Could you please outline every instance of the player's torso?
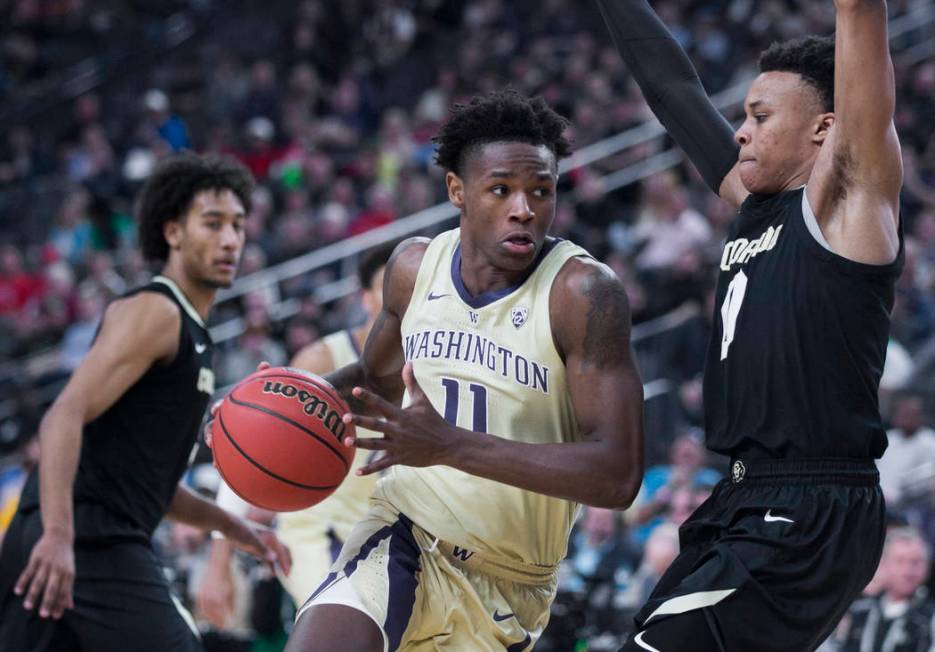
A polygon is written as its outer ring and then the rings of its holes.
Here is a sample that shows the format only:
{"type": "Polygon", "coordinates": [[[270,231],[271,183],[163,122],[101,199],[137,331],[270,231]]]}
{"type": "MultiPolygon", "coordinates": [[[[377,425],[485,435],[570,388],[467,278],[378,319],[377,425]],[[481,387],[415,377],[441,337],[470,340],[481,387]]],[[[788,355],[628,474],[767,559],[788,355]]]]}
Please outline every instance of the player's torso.
{"type": "Polygon", "coordinates": [[[192,454],[204,413],[214,389],[214,375],[212,370],[213,344],[207,329],[200,316],[175,284],[167,278],[157,276],[152,283],[136,291],[156,292],[169,298],[179,306],[181,317],[178,348],[175,358],[167,364],[156,363],[103,414],[85,426],[80,460],[74,488],[75,501],[102,504],[109,513],[119,517],[113,524],[95,526],[99,531],[112,527],[115,531],[77,532],[78,536],[102,536],[131,534],[149,536],[164,514],[192,454]],[[125,524],[127,531],[119,531],[125,524]]]}
{"type": "MultiPolygon", "coordinates": [[[[372,457],[373,453],[359,448],[345,480],[334,493],[325,500],[313,507],[295,512],[281,514],[277,521],[277,529],[300,528],[307,534],[315,530],[324,538],[328,530],[332,530],[341,542],[346,541],[354,525],[363,518],[367,510],[368,502],[378,478],[374,475],[358,477],[355,472],[372,457]]],[[[350,330],[343,330],[326,336],[321,342],[329,348],[336,370],[359,360],[360,352],[350,330]]],[[[365,437],[383,435],[358,427],[358,435],[365,437]]]]}
{"type": "MultiPolygon", "coordinates": [[[[441,416],[463,428],[530,443],[553,443],[573,440],[579,435],[566,385],[564,364],[553,343],[549,311],[550,289],[556,274],[568,258],[587,254],[571,242],[557,241],[548,245],[531,275],[518,287],[474,298],[464,289],[460,275],[459,230],[453,230],[435,238],[426,251],[401,329],[405,359],[413,362],[416,379],[441,416]]],[[[569,530],[577,505],[469,475],[444,466],[422,468],[396,467],[379,483],[377,493],[432,534],[450,542],[493,554],[533,563],[554,564],[563,557],[569,530]]]]}
{"type": "Polygon", "coordinates": [[[884,361],[894,283],[902,258],[887,266],[870,266],[846,260],[823,247],[805,221],[804,188],[772,197],[750,197],[742,207],[722,252],[715,308],[714,328],[707,356],[704,392],[708,447],[728,455],[756,457],[874,457],[881,454],[886,442],[877,407],[876,393],[884,361]]]}

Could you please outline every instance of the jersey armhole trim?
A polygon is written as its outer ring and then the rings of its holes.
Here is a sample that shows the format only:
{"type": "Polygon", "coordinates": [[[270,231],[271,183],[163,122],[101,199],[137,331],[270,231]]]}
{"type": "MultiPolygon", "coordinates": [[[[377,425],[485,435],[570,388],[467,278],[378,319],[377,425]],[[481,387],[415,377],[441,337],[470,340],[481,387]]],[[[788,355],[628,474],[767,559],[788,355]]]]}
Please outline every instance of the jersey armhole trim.
{"type": "Polygon", "coordinates": [[[806,249],[820,259],[829,263],[846,274],[869,278],[876,278],[897,277],[902,270],[903,262],[903,238],[900,230],[900,249],[896,259],[889,263],[882,265],[874,265],[851,260],[835,252],[826,241],[817,224],[817,218],[808,203],[806,193],[806,186],[802,186],[801,191],[803,196],[801,201],[802,219],[796,217],[789,221],[793,222],[792,229],[797,238],[806,249]],[[810,215],[819,236],[815,233],[809,223],[810,215]]]}

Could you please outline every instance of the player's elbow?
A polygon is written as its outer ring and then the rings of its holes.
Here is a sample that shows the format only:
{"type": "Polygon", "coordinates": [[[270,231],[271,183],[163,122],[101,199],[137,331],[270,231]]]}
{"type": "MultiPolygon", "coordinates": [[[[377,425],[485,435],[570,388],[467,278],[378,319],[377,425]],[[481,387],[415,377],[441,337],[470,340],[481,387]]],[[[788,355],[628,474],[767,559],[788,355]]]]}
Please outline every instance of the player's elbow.
{"type": "Polygon", "coordinates": [[[634,501],[640,488],[642,477],[642,464],[627,464],[620,468],[611,469],[603,480],[600,493],[593,502],[588,503],[595,507],[618,510],[627,509],[634,501]]]}

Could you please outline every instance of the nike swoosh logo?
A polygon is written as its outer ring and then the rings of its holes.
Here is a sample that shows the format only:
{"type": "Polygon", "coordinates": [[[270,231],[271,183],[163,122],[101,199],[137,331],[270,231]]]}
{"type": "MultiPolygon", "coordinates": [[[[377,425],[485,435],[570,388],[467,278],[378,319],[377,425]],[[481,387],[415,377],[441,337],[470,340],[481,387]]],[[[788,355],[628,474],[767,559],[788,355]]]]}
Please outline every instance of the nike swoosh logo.
{"type": "Polygon", "coordinates": [[[653,652],[661,652],[661,651],[645,642],[643,638],[645,631],[641,631],[635,636],[633,640],[637,645],[646,650],[653,652]]]}
{"type": "Polygon", "coordinates": [[[769,509],[764,517],[764,521],[769,523],[772,522],[781,522],[794,523],[794,520],[784,517],[771,515],[771,509],[769,509]]]}
{"type": "Polygon", "coordinates": [[[194,347],[196,352],[196,353],[201,354],[206,350],[207,346],[206,344],[200,344],[196,343],[194,347]]]}
{"type": "Polygon", "coordinates": [[[494,612],[493,617],[494,621],[501,622],[510,618],[514,617],[514,614],[512,612],[504,615],[499,615],[498,610],[494,612]]]}
{"type": "Polygon", "coordinates": [[[444,294],[439,294],[437,295],[432,292],[431,291],[427,297],[427,301],[432,301],[445,297],[449,296],[450,295],[446,293],[444,294]]]}

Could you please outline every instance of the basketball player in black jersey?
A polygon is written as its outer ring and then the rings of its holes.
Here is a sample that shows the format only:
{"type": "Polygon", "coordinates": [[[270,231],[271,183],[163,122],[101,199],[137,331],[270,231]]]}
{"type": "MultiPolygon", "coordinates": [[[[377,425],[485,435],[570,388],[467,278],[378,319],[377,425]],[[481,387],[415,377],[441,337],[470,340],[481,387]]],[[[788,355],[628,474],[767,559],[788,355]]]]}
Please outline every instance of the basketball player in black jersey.
{"type": "Polygon", "coordinates": [[[145,257],[165,262],[161,275],[108,306],[93,346],[42,421],[39,434],[41,450],[39,469],[27,481],[18,511],[0,551],[0,651],[103,651],[133,649],[163,652],[201,648],[190,617],[171,594],[149,539],[163,516],[206,529],[219,530],[239,546],[273,563],[289,564],[288,554],[271,533],[229,514],[179,485],[214,385],[211,361],[213,346],[205,323],[217,289],[231,285],[244,242],[243,221],[250,204],[252,180],[245,168],[221,158],[186,156],[165,162],[146,183],[140,201],[140,239],[145,257]]]}
{"type": "Polygon", "coordinates": [[[897,200],[901,181],[900,149],[893,123],[895,96],[893,68],[888,49],[885,0],[836,0],[836,39],[811,37],[773,45],[760,57],[760,71],[745,100],[746,119],[735,134],[710,103],[690,62],[645,0],[597,0],[613,38],[652,109],[716,193],[739,209],[721,256],[714,330],[703,381],[708,448],[732,457],[731,475],[681,528],[682,551],[635,620],[639,629],[624,650],[714,650],[799,651],[817,648],[874,573],[883,543],[885,509],[874,463],[887,445],[877,403],[877,390],[884,361],[895,282],[904,261],[897,200]]]}

